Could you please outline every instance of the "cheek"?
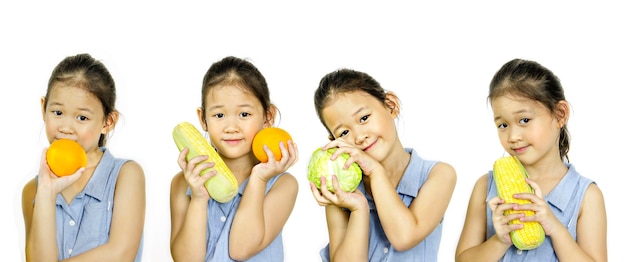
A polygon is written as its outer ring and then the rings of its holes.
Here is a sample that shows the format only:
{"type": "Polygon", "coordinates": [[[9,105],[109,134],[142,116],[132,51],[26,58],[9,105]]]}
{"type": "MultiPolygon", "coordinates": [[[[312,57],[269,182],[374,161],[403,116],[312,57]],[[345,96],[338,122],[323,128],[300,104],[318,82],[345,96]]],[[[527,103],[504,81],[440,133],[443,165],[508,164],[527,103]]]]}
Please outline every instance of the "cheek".
{"type": "Polygon", "coordinates": [[[57,128],[53,121],[45,121],[44,123],[46,135],[49,141],[51,142],[52,139],[54,139],[57,133],[57,128]]]}
{"type": "Polygon", "coordinates": [[[100,126],[94,126],[90,127],[86,127],[81,130],[77,130],[79,137],[80,135],[80,140],[91,144],[92,143],[97,145],[100,138],[102,134],[102,130],[100,126]]]}
{"type": "Polygon", "coordinates": [[[498,138],[502,146],[505,147],[508,145],[508,134],[505,132],[498,132],[498,138]]]}

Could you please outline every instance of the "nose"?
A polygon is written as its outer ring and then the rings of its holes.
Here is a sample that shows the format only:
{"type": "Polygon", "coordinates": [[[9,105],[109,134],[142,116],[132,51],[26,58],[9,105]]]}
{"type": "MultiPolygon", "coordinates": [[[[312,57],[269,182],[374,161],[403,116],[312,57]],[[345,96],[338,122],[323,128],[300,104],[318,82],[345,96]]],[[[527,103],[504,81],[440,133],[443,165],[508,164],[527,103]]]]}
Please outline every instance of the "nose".
{"type": "Polygon", "coordinates": [[[74,133],[74,128],[75,122],[73,118],[69,117],[63,117],[60,121],[59,131],[60,133],[69,135],[74,133]]]}
{"type": "Polygon", "coordinates": [[[367,132],[359,131],[355,130],[355,144],[357,145],[361,145],[365,143],[369,136],[368,137],[367,132]]]}
{"type": "Polygon", "coordinates": [[[239,129],[238,126],[238,122],[236,118],[230,118],[225,120],[224,132],[229,133],[237,133],[239,129]]]}
{"type": "Polygon", "coordinates": [[[508,139],[507,137],[509,143],[514,143],[518,142],[522,140],[522,132],[521,128],[518,128],[514,126],[511,126],[509,129],[508,135],[508,139]]]}

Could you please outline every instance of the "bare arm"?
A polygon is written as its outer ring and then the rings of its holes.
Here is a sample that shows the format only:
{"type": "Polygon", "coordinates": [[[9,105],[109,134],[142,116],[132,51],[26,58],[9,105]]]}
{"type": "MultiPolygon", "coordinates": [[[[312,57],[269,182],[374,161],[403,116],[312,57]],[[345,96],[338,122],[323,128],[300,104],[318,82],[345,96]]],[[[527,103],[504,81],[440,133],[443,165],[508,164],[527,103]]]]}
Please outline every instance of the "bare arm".
{"type": "Polygon", "coordinates": [[[108,242],[93,249],[63,261],[133,261],[137,255],[143,232],[144,227],[146,202],[145,187],[145,178],[143,170],[137,162],[129,161],[123,165],[118,176],[115,191],[115,199],[111,225],[110,237],[108,242]]]}
{"type": "Polygon", "coordinates": [[[487,229],[486,203],[487,191],[487,176],[483,175],[476,183],[470,198],[466,214],[464,226],[462,230],[456,250],[456,261],[498,261],[505,253],[511,245],[498,240],[497,235],[485,240],[487,229]]]}
{"type": "Polygon", "coordinates": [[[277,236],[283,228],[294,207],[298,191],[298,184],[294,177],[289,173],[284,173],[291,166],[297,162],[298,156],[297,146],[292,141],[288,141],[287,145],[280,144],[282,156],[280,160],[276,161],[270,149],[264,149],[268,156],[269,162],[256,164],[252,169],[240,203],[233,219],[229,236],[229,256],[235,260],[246,260],[266,248],[277,236]],[[268,179],[282,173],[284,174],[276,180],[269,192],[265,194],[268,179]]]}
{"type": "Polygon", "coordinates": [[[369,208],[363,196],[364,204],[361,208],[349,212],[344,210],[340,207],[333,205],[326,206],[326,216],[329,235],[330,261],[367,261],[368,257],[369,239],[369,208]]]}
{"type": "Polygon", "coordinates": [[[327,181],[323,175],[320,179],[320,187],[319,191],[314,183],[309,182],[310,189],[314,197],[320,206],[325,206],[327,225],[329,236],[329,255],[331,261],[367,261],[368,257],[369,235],[369,207],[366,199],[362,192],[358,190],[349,193],[341,191],[337,177],[333,175],[333,182],[334,194],[327,189],[327,181]]]}
{"type": "Polygon", "coordinates": [[[178,159],[178,163],[182,171],[174,176],[171,183],[170,194],[171,227],[170,244],[170,249],[172,257],[175,261],[205,261],[207,241],[208,202],[210,197],[204,185],[207,180],[216,174],[214,170],[201,175],[201,171],[214,166],[214,162],[204,162],[209,156],[197,156],[187,161],[186,156],[189,150],[184,148],[179,155],[178,159]],[[187,196],[186,194],[188,187],[191,191],[191,197],[187,196]]]}
{"type": "Polygon", "coordinates": [[[22,194],[22,204],[26,236],[26,243],[25,252],[27,261],[57,261],[59,256],[56,238],[56,197],[59,193],[79,179],[84,172],[85,168],[82,168],[72,175],[59,178],[54,175],[48,167],[45,158],[45,150],[41,156],[38,183],[33,179],[24,186],[22,194]]]}
{"type": "Polygon", "coordinates": [[[188,185],[184,177],[182,171],[172,178],[170,193],[170,207],[171,223],[170,246],[172,257],[175,261],[204,261],[206,254],[206,247],[207,243],[206,236],[208,215],[207,217],[208,201],[208,194],[206,198],[193,198],[186,195],[188,185]]]}
{"type": "Polygon", "coordinates": [[[237,212],[234,218],[229,239],[230,257],[236,260],[245,260],[255,255],[268,246],[277,236],[283,228],[294,207],[298,191],[298,185],[296,180],[291,174],[285,173],[277,180],[270,191],[265,195],[266,182],[255,175],[250,177],[237,212]]]}
{"type": "Polygon", "coordinates": [[[443,163],[438,163],[432,169],[427,180],[421,188],[419,192],[419,197],[413,200],[410,206],[406,207],[397,194],[396,190],[391,183],[386,174],[383,173],[370,175],[371,180],[372,194],[377,206],[378,212],[384,231],[394,248],[400,251],[404,251],[414,247],[424,240],[435,228],[442,220],[451,198],[456,182],[456,172],[449,164],[443,163]]]}
{"type": "Polygon", "coordinates": [[[575,241],[564,226],[555,228],[555,232],[549,232],[556,254],[560,261],[607,261],[607,222],[605,205],[603,195],[601,191],[596,184],[591,184],[584,196],[580,213],[578,217],[577,232],[577,239],[575,241]]]}
{"type": "Polygon", "coordinates": [[[35,179],[31,179],[24,187],[22,191],[22,209],[25,227],[26,245],[25,249],[27,261],[36,261],[40,257],[50,257],[49,261],[57,261],[58,255],[56,240],[56,220],[55,213],[56,205],[51,195],[48,200],[40,197],[36,212],[34,204],[37,191],[37,187],[35,179]],[[40,244],[43,248],[37,248],[40,244]],[[48,243],[44,246],[43,243],[48,243]]]}

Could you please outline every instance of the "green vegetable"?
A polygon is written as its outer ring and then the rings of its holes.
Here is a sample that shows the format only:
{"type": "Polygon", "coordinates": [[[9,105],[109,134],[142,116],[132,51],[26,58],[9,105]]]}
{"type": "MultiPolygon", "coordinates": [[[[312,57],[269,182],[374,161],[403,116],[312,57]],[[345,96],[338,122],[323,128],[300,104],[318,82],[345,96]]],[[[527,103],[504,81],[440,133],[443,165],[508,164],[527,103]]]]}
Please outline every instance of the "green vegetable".
{"type": "Polygon", "coordinates": [[[354,192],[358,186],[362,178],[362,171],[356,162],[351,164],[347,170],[343,168],[347,159],[351,156],[346,153],[342,154],[336,159],[334,161],[330,159],[336,149],[337,148],[331,148],[324,151],[322,148],[319,148],[314,151],[308,165],[308,180],[316,185],[319,190],[320,186],[320,177],[323,176],[326,178],[327,187],[329,191],[334,192],[334,189],[332,183],[332,176],[336,174],[341,190],[345,192],[354,192]]]}

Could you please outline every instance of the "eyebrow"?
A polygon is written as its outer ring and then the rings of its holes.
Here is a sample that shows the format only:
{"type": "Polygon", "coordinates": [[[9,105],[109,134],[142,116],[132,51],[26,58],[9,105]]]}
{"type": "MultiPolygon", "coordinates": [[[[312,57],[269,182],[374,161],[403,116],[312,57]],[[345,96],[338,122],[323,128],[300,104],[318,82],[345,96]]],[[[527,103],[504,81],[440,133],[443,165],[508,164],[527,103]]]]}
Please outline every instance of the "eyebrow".
{"type": "MultiPolygon", "coordinates": [[[[526,109],[523,109],[513,112],[514,116],[515,115],[523,113],[529,112],[531,111],[526,109]]],[[[500,120],[503,117],[499,116],[495,116],[497,117],[494,117],[494,121],[500,120]]]]}
{"type": "MultiPolygon", "coordinates": [[[[365,107],[361,107],[352,114],[350,115],[353,117],[358,114],[365,110],[365,107]]],[[[336,133],[338,129],[343,125],[340,124],[338,125],[333,129],[332,128],[332,133],[336,133]]]]}
{"type": "MultiPolygon", "coordinates": [[[[254,107],[250,104],[239,104],[241,105],[237,105],[237,107],[242,108],[252,108],[254,107]]],[[[222,105],[214,105],[216,106],[211,106],[207,109],[210,110],[223,108],[226,106],[222,105]]]]}
{"type": "MultiPolygon", "coordinates": [[[[83,111],[88,112],[93,114],[93,112],[90,108],[84,107],[79,107],[78,109],[79,111],[83,111]]],[[[52,102],[47,106],[62,106],[65,105],[59,102],[52,102]]]]}

